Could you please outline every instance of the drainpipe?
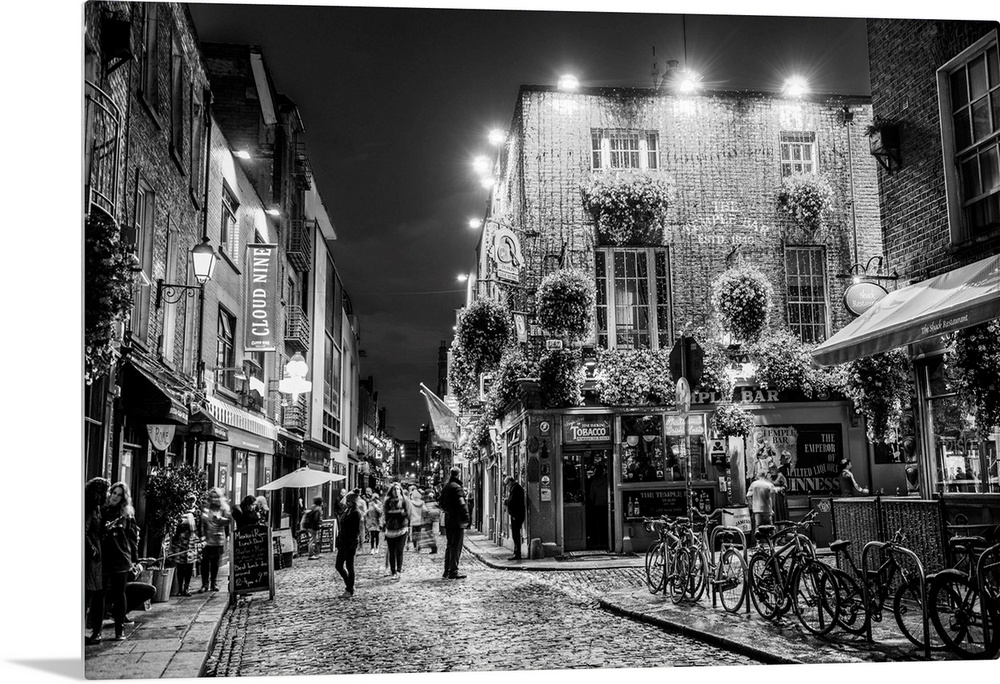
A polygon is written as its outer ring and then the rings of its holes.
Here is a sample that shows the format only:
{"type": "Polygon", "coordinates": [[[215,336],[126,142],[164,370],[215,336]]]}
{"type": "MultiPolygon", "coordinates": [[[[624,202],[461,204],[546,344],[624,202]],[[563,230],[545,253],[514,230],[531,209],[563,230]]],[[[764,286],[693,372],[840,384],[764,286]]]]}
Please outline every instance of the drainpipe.
{"type": "MultiPolygon", "coordinates": [[[[204,182],[202,220],[202,238],[207,237],[208,207],[209,196],[212,125],[211,109],[212,95],[210,90],[204,89],[205,110],[204,115],[206,131],[205,138],[204,169],[205,177],[204,182]]],[[[204,299],[205,283],[199,289],[198,301],[199,311],[198,330],[195,362],[196,382],[196,390],[204,398],[205,392],[203,348],[205,306],[204,299]]],[[[204,463],[196,454],[196,467],[207,465],[207,441],[203,441],[205,453],[204,463]]]]}

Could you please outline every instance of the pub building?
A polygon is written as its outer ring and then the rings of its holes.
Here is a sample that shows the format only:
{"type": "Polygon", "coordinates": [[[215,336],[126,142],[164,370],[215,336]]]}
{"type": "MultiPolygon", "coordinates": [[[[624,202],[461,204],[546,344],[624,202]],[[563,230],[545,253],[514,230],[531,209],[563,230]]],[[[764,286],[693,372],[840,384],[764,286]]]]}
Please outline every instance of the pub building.
{"type": "Polygon", "coordinates": [[[555,410],[532,409],[508,412],[500,439],[502,454],[495,449],[468,468],[474,488],[480,486],[489,509],[483,512],[484,532],[501,539],[509,534],[509,521],[503,509],[502,472],[513,473],[524,485],[529,508],[524,538],[541,540],[543,547],[537,552],[552,555],[576,551],[643,552],[654,539],[643,527],[643,518],[686,515],[688,496],[687,452],[691,454],[690,486],[692,506],[706,514],[718,508],[746,506],[746,490],[757,469],[787,465],[789,518],[796,519],[815,509],[823,526],[813,529],[819,544],[829,542],[831,498],[838,495],[839,462],[846,457],[851,458],[857,480],[887,491],[907,491],[903,464],[881,463],[873,452],[871,460],[863,421],[854,414],[846,398],[809,399],[800,394],[738,384],[731,399],[754,416],[756,425],[747,439],[713,437],[710,417],[719,398],[718,393],[694,392],[687,420],[674,408],[586,406],[555,410]],[[500,492],[491,506],[490,494],[500,492]]]}

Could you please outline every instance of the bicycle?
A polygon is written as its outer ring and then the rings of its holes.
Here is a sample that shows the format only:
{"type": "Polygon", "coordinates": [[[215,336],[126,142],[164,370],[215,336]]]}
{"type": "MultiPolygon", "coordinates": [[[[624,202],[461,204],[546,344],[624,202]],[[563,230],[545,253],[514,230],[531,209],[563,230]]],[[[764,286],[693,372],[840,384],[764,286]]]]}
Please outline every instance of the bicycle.
{"type": "Polygon", "coordinates": [[[956,566],[931,575],[928,579],[928,602],[931,619],[939,636],[949,650],[963,658],[994,658],[1000,651],[1000,543],[985,548],[986,538],[979,536],[955,536],[948,541],[952,553],[960,556],[956,566]]]}
{"type": "MultiPolygon", "coordinates": [[[[702,525],[700,538],[698,546],[700,559],[697,563],[701,570],[702,576],[701,584],[702,590],[707,586],[712,587],[713,606],[715,597],[719,597],[725,610],[732,613],[737,613],[743,605],[747,589],[747,564],[744,557],[746,546],[743,531],[736,527],[716,526],[710,536],[708,532],[708,523],[715,517],[721,517],[722,509],[718,508],[706,515],[692,508],[692,517],[700,518],[702,525]],[[715,539],[720,539],[719,560],[715,561],[715,539]]],[[[697,601],[701,595],[700,591],[693,600],[697,601]]]]}
{"type": "Polygon", "coordinates": [[[877,569],[859,569],[848,549],[852,541],[838,539],[830,544],[830,549],[839,557],[842,553],[848,562],[850,573],[838,568],[832,569],[836,584],[840,606],[838,623],[845,631],[858,635],[867,633],[871,621],[880,622],[898,573],[900,581],[892,596],[891,609],[901,633],[913,644],[922,648],[926,647],[926,637],[923,633],[923,611],[921,607],[921,576],[898,563],[896,551],[901,549],[908,552],[901,544],[906,540],[900,527],[891,540],[882,547],[885,559],[877,569]],[[915,625],[906,619],[911,612],[911,605],[917,606],[921,622],[915,625]]]}
{"type": "Polygon", "coordinates": [[[658,538],[647,549],[645,558],[646,584],[649,591],[654,594],[668,591],[668,583],[672,585],[676,568],[675,551],[680,544],[680,538],[673,532],[677,524],[665,518],[644,518],[644,527],[647,531],[656,533],[658,538]]]}
{"type": "Polygon", "coordinates": [[[761,525],[754,535],[762,544],[753,554],[748,564],[749,590],[755,609],[764,619],[773,620],[792,610],[802,625],[811,633],[818,636],[827,634],[836,625],[840,610],[836,582],[830,568],[815,558],[814,548],[798,530],[820,523],[814,520],[816,512],[812,511],[799,522],[789,523],[780,531],[773,525],[761,525]],[[791,538],[776,548],[776,539],[788,534],[791,538]]]}

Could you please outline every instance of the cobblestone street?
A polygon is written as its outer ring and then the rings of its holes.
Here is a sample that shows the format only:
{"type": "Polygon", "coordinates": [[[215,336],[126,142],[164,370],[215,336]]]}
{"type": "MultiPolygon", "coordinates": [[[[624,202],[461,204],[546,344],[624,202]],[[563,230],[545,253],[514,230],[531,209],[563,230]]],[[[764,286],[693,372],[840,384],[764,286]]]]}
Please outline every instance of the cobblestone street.
{"type": "Polygon", "coordinates": [[[276,571],[276,596],[273,602],[263,593],[240,599],[236,608],[224,617],[206,669],[206,676],[251,676],[311,674],[428,672],[458,670],[548,669],[756,664],[752,659],[604,611],[595,602],[600,591],[639,585],[643,580],[639,569],[561,571],[540,573],[494,570],[466,552],[460,562],[467,579],[452,581],[441,580],[443,541],[439,555],[406,553],[401,580],[389,579],[382,555],[358,555],[356,596],[340,600],[343,584],[334,567],[334,554],[324,554],[319,561],[296,560],[293,568],[276,571]]]}

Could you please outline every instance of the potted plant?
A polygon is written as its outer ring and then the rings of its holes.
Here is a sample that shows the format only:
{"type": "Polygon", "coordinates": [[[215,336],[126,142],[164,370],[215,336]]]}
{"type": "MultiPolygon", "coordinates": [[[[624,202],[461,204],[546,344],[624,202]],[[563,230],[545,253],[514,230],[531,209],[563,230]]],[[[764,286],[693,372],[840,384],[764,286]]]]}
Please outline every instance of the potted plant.
{"type": "Polygon", "coordinates": [[[815,230],[823,226],[824,216],[832,206],[833,192],[831,186],[822,176],[808,173],[786,175],[782,180],[777,199],[779,209],[793,219],[798,225],[809,230],[815,230]]]}
{"type": "Polygon", "coordinates": [[[767,277],[760,270],[747,266],[739,266],[723,272],[712,284],[711,302],[723,328],[739,340],[748,341],[755,341],[768,326],[773,306],[773,287],[767,277]]]}
{"type": "Polygon", "coordinates": [[[953,348],[947,353],[945,361],[950,370],[949,385],[955,391],[966,410],[975,416],[977,427],[981,434],[988,434],[994,428],[1000,427],[1000,321],[996,320],[963,329],[953,335],[953,348]]]}
{"type": "Polygon", "coordinates": [[[616,245],[635,244],[658,245],[662,243],[663,226],[672,197],[672,184],[664,175],[633,172],[597,173],[581,188],[583,208],[593,218],[602,242],[616,245]]]}
{"type": "Polygon", "coordinates": [[[894,440],[903,412],[910,404],[910,375],[911,367],[909,357],[903,349],[894,350],[861,358],[847,364],[846,382],[844,392],[854,405],[856,411],[865,417],[867,425],[867,435],[870,442],[877,444],[894,440]]]}
{"type": "Polygon", "coordinates": [[[504,305],[491,299],[481,298],[472,303],[459,315],[456,337],[463,351],[466,361],[473,370],[473,376],[477,378],[480,373],[488,372],[496,367],[500,360],[504,351],[511,345],[514,337],[513,317],[504,305]]]}
{"type": "Polygon", "coordinates": [[[185,510],[185,497],[189,492],[193,492],[200,497],[207,489],[207,474],[188,465],[178,467],[158,468],[150,473],[144,490],[146,507],[145,525],[150,541],[159,542],[160,551],[156,566],[152,568],[152,582],[157,590],[154,602],[163,602],[168,600],[173,580],[174,567],[168,556],[170,542],[180,516],[185,510]]]}
{"type": "Polygon", "coordinates": [[[543,279],[536,293],[536,310],[539,322],[543,328],[556,334],[564,335],[573,341],[583,338],[590,330],[595,298],[595,286],[591,277],[576,269],[561,269],[550,274],[543,279]]]}
{"type": "Polygon", "coordinates": [[[869,138],[870,150],[871,154],[874,155],[891,150],[898,150],[899,146],[899,129],[897,124],[889,122],[877,114],[865,129],[865,135],[869,138]]]}

